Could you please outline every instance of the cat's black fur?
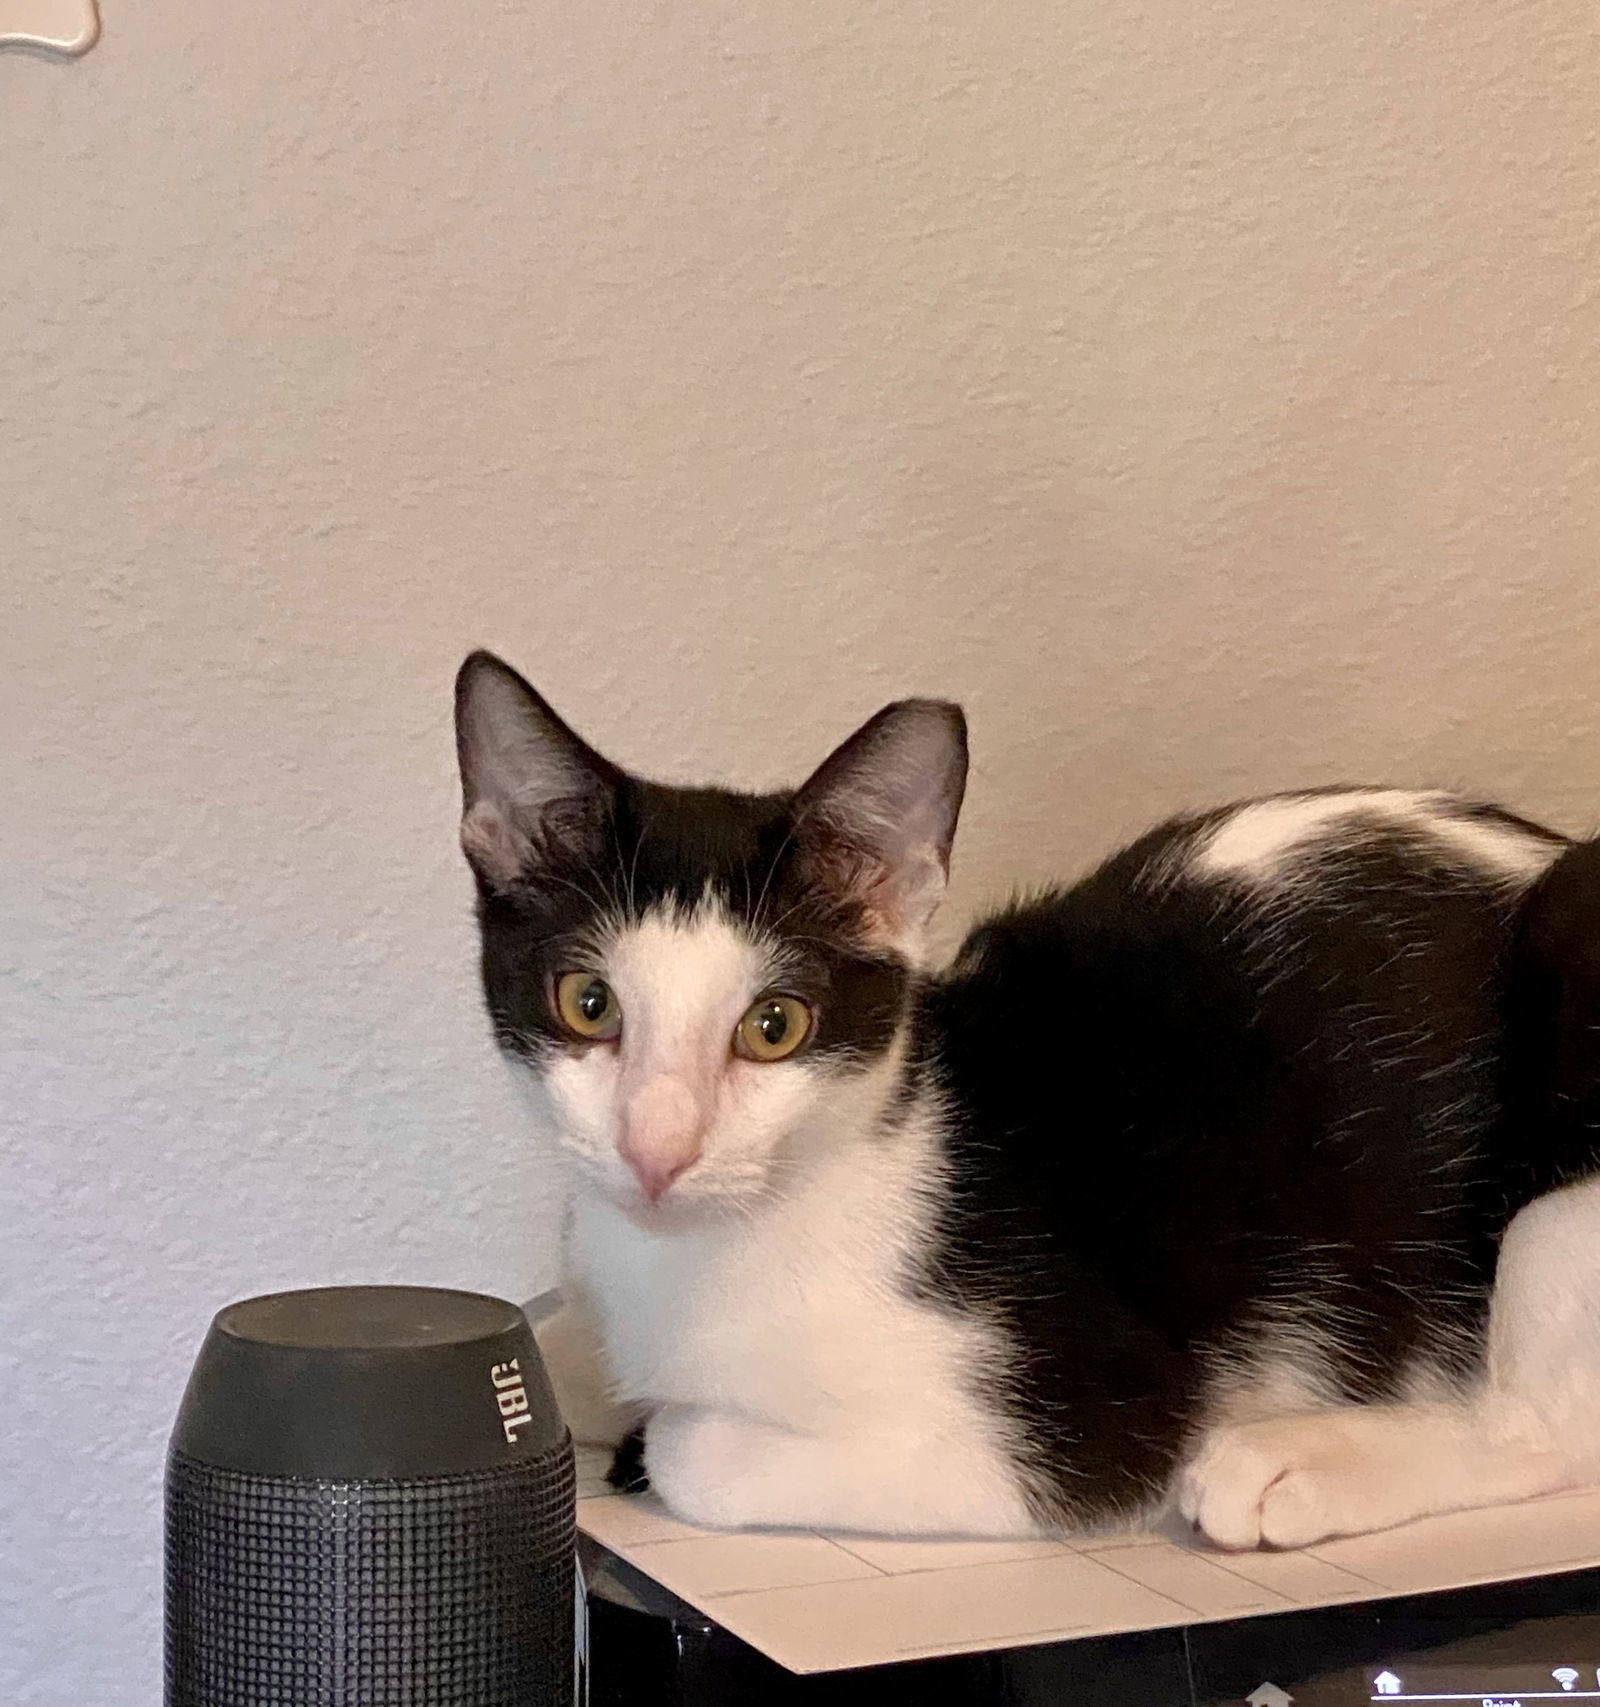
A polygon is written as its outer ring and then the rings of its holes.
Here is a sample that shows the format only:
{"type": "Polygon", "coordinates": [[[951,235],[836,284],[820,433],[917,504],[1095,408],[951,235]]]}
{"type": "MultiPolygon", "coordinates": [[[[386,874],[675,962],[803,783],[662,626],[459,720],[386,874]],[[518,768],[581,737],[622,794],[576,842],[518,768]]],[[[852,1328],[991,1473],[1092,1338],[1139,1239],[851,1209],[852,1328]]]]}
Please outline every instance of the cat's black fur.
{"type": "Polygon", "coordinates": [[[628,1435],[616,1449],[606,1479],[609,1486],[620,1493],[638,1493],[647,1491],[650,1486],[645,1460],[645,1432],[640,1427],[628,1435]]]}

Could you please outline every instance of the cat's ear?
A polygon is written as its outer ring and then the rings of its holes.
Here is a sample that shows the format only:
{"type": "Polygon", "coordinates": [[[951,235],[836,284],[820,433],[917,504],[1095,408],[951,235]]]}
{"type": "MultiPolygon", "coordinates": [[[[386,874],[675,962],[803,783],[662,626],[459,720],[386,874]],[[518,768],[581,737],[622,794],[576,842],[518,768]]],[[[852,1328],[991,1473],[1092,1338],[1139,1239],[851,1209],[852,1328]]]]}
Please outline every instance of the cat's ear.
{"type": "Polygon", "coordinates": [[[457,743],[463,792],[462,846],[479,879],[492,891],[503,891],[537,874],[541,867],[590,858],[600,850],[621,773],[577,736],[519,674],[489,652],[479,651],[468,657],[457,676],[455,694],[457,743]]]}
{"type": "Polygon", "coordinates": [[[966,724],[961,708],[948,702],[916,699],[888,705],[829,756],[794,797],[796,840],[811,876],[839,900],[859,909],[869,935],[914,957],[945,888],[951,846],[964,793],[967,770],[966,724]]]}

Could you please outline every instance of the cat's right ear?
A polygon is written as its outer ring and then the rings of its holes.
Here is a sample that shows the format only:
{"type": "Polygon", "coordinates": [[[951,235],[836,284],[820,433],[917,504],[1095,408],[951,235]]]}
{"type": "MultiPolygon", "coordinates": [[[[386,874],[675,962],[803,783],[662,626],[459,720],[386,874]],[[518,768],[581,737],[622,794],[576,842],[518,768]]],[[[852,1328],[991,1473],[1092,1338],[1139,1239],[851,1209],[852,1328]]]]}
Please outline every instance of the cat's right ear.
{"type": "Polygon", "coordinates": [[[455,690],[456,734],[463,793],[462,847],[478,878],[491,891],[502,892],[536,876],[542,867],[592,858],[604,839],[621,773],[577,736],[521,676],[493,654],[477,650],[466,659],[457,676],[455,690]]]}

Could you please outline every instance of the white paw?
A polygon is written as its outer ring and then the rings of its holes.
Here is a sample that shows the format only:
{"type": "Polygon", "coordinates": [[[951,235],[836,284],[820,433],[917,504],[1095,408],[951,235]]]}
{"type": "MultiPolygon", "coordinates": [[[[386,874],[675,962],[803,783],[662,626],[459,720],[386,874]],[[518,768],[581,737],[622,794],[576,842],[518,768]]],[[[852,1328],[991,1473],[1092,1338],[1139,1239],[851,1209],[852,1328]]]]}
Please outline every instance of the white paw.
{"type": "Polygon", "coordinates": [[[699,1528],[736,1529],[760,1521],[750,1505],[750,1488],[765,1431],[731,1414],[682,1406],[668,1406],[654,1415],[646,1427],[645,1462],[652,1489],[678,1518],[699,1528]]]}
{"type": "Polygon", "coordinates": [[[1303,1547],[1327,1538],[1383,1526],[1380,1490],[1373,1485],[1376,1466],[1336,1418],[1305,1417],[1222,1427],[1212,1432],[1181,1476],[1178,1485],[1178,1509],[1216,1546],[1230,1550],[1303,1547]]]}

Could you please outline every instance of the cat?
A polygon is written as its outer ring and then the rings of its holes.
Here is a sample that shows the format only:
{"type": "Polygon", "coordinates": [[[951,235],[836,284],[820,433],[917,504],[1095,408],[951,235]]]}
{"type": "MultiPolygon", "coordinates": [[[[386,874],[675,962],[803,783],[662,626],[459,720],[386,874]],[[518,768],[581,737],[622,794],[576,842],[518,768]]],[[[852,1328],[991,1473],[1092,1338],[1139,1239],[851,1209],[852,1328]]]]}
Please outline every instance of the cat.
{"type": "Polygon", "coordinates": [[[1600,1479],[1600,848],[1446,794],[1360,788],[1278,795],[1167,822],[1075,884],[1014,904],[977,924],[946,970],[926,966],[927,927],[942,894],[967,772],[965,718],[953,704],[909,699],[881,710],[794,791],[756,795],[645,782],[598,754],[507,664],[477,652],[456,682],[464,849],[476,877],[484,991],[494,1033],[571,1185],[564,1311],[543,1336],[557,1391],[577,1437],[614,1445],[642,1425],[643,1473],[668,1507],[692,1524],[1030,1538],[1143,1525],[1176,1512],[1220,1548],[1286,1547],[1600,1479]]]}

